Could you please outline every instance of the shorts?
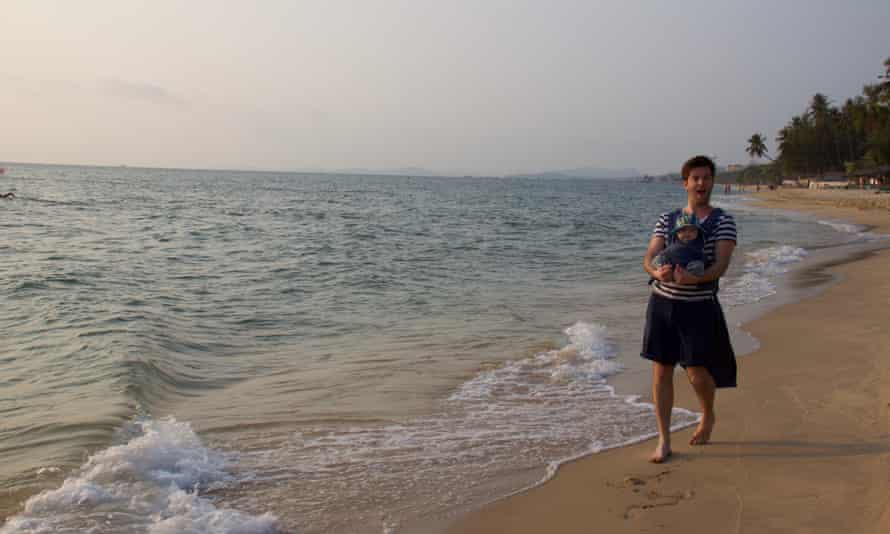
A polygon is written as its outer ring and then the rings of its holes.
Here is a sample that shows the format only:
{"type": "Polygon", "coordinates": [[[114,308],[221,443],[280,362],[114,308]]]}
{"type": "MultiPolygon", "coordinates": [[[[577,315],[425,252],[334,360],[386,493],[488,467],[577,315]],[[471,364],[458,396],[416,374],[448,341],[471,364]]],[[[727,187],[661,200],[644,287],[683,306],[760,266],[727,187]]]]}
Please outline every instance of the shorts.
{"type": "Polygon", "coordinates": [[[735,387],[737,383],[737,368],[724,315],[716,296],[709,300],[692,302],[671,299],[652,293],[648,302],[641,357],[667,365],[698,366],[707,368],[718,387],[735,387]]]}

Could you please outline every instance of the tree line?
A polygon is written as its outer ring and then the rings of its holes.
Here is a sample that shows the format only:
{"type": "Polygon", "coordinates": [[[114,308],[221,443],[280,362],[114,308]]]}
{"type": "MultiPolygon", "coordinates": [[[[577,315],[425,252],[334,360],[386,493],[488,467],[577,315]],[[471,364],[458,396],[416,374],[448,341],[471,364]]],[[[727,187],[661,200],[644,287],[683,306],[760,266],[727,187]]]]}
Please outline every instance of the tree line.
{"type": "Polygon", "coordinates": [[[745,175],[748,180],[759,179],[757,175],[776,179],[780,176],[817,175],[829,172],[852,172],[871,169],[890,164],[890,57],[884,61],[885,72],[878,76],[879,82],[865,85],[861,95],[849,98],[839,107],[833,104],[825,94],[817,93],[812,97],[807,108],[802,114],[794,116],[778,133],[776,139],[778,154],[775,160],[769,156],[765,137],[757,132],[748,139],[747,153],[753,158],[768,158],[772,163],[752,168],[745,175]]]}

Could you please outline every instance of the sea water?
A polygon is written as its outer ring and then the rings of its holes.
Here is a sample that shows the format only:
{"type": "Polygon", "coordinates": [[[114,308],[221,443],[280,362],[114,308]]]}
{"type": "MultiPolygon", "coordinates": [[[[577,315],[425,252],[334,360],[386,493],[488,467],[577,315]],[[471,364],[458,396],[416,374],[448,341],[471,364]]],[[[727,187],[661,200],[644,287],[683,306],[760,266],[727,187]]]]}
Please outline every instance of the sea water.
{"type": "MultiPolygon", "coordinates": [[[[655,430],[652,407],[639,399],[648,379],[638,353],[648,286],[640,262],[657,216],[686,202],[681,185],[619,181],[404,177],[54,166],[6,164],[1,189],[15,191],[17,199],[0,204],[0,327],[4,342],[0,348],[0,512],[9,517],[0,532],[396,532],[405,525],[441,518],[541,482],[565,459],[645,439],[655,430]]],[[[877,236],[848,223],[753,208],[739,195],[715,195],[715,202],[735,215],[741,241],[720,293],[731,323],[735,309],[771,298],[779,291],[778,279],[815,250],[877,236]]],[[[676,410],[676,427],[695,423],[696,413],[676,410]]]]}

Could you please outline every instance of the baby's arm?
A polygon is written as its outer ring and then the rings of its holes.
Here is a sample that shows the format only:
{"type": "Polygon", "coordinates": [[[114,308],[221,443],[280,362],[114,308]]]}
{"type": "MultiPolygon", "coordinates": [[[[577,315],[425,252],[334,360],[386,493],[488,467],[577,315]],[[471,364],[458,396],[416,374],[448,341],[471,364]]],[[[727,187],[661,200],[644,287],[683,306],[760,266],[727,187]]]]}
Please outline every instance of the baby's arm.
{"type": "Polygon", "coordinates": [[[691,260],[685,267],[688,272],[696,276],[703,276],[705,271],[705,265],[703,261],[699,260],[691,260]]]}
{"type": "Polygon", "coordinates": [[[663,252],[657,255],[651,262],[652,266],[656,268],[659,268],[668,263],[663,252]]]}

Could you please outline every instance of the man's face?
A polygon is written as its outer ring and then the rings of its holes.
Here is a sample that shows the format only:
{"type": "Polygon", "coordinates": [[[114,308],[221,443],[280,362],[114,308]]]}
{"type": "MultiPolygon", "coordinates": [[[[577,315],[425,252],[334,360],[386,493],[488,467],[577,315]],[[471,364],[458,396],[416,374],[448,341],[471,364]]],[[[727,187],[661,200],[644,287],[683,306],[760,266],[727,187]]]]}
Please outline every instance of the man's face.
{"type": "Polygon", "coordinates": [[[714,183],[714,177],[708,167],[696,167],[691,169],[688,176],[684,181],[684,188],[686,189],[689,200],[694,205],[708,205],[710,196],[714,183]]]}

